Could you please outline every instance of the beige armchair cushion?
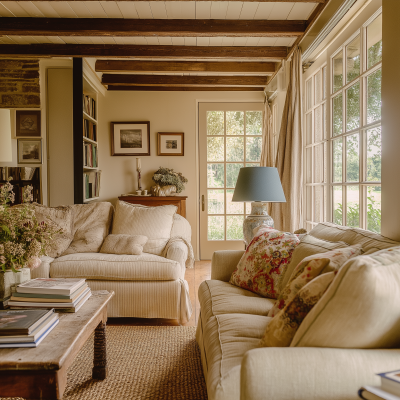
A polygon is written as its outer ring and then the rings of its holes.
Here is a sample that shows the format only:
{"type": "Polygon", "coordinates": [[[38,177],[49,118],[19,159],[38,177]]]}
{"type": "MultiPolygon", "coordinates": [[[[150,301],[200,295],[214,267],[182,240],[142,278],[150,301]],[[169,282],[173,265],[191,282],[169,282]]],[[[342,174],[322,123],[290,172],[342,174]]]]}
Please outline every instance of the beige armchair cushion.
{"type": "Polygon", "coordinates": [[[320,300],[308,314],[299,328],[291,344],[294,347],[366,348],[398,348],[400,344],[400,289],[400,246],[390,249],[382,250],[373,254],[360,256],[350,259],[339,271],[334,280],[320,300]]]}
{"type": "Polygon", "coordinates": [[[100,253],[113,254],[139,255],[143,253],[143,247],[148,240],[146,236],[140,235],[123,235],[121,234],[117,235],[111,234],[106,237],[100,250],[100,253]]]}
{"type": "Polygon", "coordinates": [[[171,230],[173,223],[173,218],[178,207],[172,205],[153,207],[147,207],[128,203],[121,201],[117,202],[112,232],[112,234],[143,235],[147,237],[149,241],[144,245],[143,252],[160,255],[171,236],[171,230]]]}

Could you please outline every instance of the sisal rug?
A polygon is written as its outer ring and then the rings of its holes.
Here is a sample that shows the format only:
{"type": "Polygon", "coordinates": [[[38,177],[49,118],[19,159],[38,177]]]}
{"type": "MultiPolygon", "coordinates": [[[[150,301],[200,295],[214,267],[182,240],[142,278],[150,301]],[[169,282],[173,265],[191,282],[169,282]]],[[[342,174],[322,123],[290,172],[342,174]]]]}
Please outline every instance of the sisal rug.
{"type": "Polygon", "coordinates": [[[117,400],[122,399],[159,400],[198,400],[207,399],[207,393],[200,358],[200,353],[195,338],[195,327],[111,326],[107,326],[107,347],[108,377],[103,381],[96,381],[91,379],[91,372],[93,364],[93,336],[88,340],[69,369],[67,386],[62,400],[117,400]]]}

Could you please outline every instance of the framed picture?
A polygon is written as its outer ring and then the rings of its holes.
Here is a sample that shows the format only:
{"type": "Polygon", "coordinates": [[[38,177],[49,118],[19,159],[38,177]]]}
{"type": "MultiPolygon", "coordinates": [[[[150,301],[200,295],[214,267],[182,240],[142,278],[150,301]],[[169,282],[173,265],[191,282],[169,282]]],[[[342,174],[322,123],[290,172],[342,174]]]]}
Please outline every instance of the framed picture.
{"type": "Polygon", "coordinates": [[[42,164],[42,139],[18,139],[18,150],[17,148],[18,154],[18,164],[42,164]]]}
{"type": "Polygon", "coordinates": [[[150,155],[150,122],[146,121],[142,122],[111,122],[112,153],[112,156],[136,156],[140,155],[143,156],[150,155]]]}
{"type": "Polygon", "coordinates": [[[41,137],[41,111],[39,110],[33,111],[35,110],[16,110],[16,137],[41,137]]]}
{"type": "Polygon", "coordinates": [[[158,135],[158,156],[184,156],[184,133],[159,132],[158,135]]]}

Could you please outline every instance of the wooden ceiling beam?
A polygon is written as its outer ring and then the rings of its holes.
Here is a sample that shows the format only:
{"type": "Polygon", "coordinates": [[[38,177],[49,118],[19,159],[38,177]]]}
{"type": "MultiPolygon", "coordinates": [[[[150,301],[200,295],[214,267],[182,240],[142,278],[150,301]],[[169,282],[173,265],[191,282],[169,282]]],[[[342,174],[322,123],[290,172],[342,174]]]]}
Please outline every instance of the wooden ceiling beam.
{"type": "Polygon", "coordinates": [[[35,36],[71,36],[88,37],[107,36],[128,37],[147,36],[170,37],[212,37],[216,36],[233,37],[294,37],[301,36],[306,30],[306,20],[221,20],[199,19],[132,19],[110,18],[29,18],[17,17],[15,18],[2,18],[0,26],[0,35],[35,36]]]}
{"type": "Polygon", "coordinates": [[[119,72],[123,71],[128,72],[174,72],[178,73],[193,72],[211,72],[234,73],[260,73],[270,75],[274,73],[276,69],[276,63],[270,62],[208,62],[186,61],[142,61],[120,60],[97,60],[95,66],[96,72],[119,72]]]}
{"type": "Polygon", "coordinates": [[[178,87],[174,86],[170,87],[164,86],[119,86],[109,85],[107,90],[110,91],[214,91],[212,92],[219,91],[262,91],[265,89],[262,87],[229,87],[225,86],[221,87],[206,87],[202,86],[196,87],[178,87]]]}
{"type": "Polygon", "coordinates": [[[268,47],[256,46],[180,46],[164,45],[166,46],[154,45],[149,46],[139,45],[115,45],[83,44],[39,44],[17,45],[0,44],[0,57],[65,57],[114,57],[121,58],[125,57],[150,58],[191,59],[236,59],[280,60],[286,57],[288,51],[287,47],[277,46],[268,47]]]}
{"type": "Polygon", "coordinates": [[[206,75],[200,76],[159,75],[143,75],[121,74],[103,74],[102,79],[102,84],[105,85],[138,86],[208,86],[212,87],[217,86],[237,86],[260,87],[266,87],[269,78],[265,76],[210,76],[206,75]]]}

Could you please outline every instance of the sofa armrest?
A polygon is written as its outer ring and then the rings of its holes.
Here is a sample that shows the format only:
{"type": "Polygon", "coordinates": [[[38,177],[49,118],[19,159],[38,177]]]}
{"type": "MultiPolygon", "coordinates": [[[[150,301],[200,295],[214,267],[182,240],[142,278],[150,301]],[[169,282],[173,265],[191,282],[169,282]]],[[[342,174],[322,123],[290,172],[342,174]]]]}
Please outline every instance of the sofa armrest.
{"type": "Polygon", "coordinates": [[[186,261],[188,257],[188,248],[186,244],[182,241],[175,241],[169,246],[165,258],[176,261],[180,263],[183,275],[182,276],[182,280],[184,277],[186,266],[186,261]]]}
{"type": "Polygon", "coordinates": [[[211,265],[211,279],[215,280],[219,280],[227,282],[229,281],[232,273],[235,269],[239,261],[244,253],[244,250],[227,250],[223,251],[217,251],[213,253],[211,265]]]}
{"type": "Polygon", "coordinates": [[[40,266],[38,268],[31,270],[31,279],[40,278],[49,278],[50,276],[50,265],[53,260],[55,259],[47,256],[44,256],[40,258],[42,262],[40,266]]]}
{"type": "Polygon", "coordinates": [[[365,385],[380,385],[380,378],[374,374],[381,372],[394,370],[399,367],[400,349],[343,349],[321,348],[292,348],[266,348],[250,350],[244,356],[241,366],[241,399],[263,400],[267,399],[282,400],[319,400],[358,399],[358,390],[365,385]]]}

